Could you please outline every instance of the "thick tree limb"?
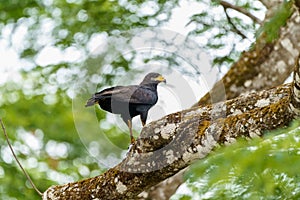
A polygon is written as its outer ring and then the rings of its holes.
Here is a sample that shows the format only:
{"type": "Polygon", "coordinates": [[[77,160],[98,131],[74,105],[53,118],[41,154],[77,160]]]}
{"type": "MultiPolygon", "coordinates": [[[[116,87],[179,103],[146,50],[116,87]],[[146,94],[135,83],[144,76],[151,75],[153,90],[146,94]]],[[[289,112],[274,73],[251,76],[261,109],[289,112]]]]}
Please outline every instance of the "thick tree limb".
{"type": "Polygon", "coordinates": [[[156,185],[151,187],[148,191],[143,191],[145,192],[140,193],[136,199],[141,200],[145,199],[150,200],[165,200],[170,199],[170,198],[175,192],[182,183],[183,181],[183,176],[186,171],[189,168],[186,168],[182,170],[175,175],[163,181],[156,185]]]}
{"type": "MultiPolygon", "coordinates": [[[[216,84],[211,92],[207,94],[199,101],[197,105],[205,105],[211,102],[217,102],[225,100],[224,96],[228,99],[236,97],[243,93],[257,90],[268,89],[284,82],[284,81],[289,75],[293,68],[293,64],[291,64],[291,60],[295,57],[299,48],[299,38],[294,37],[295,31],[300,29],[298,12],[295,12],[287,22],[286,26],[282,28],[279,39],[269,46],[263,42],[265,38],[261,36],[257,41],[253,49],[242,54],[240,59],[236,63],[232,65],[231,70],[227,73],[223,79],[216,84]],[[281,70],[274,68],[276,62],[281,63],[282,68],[286,70],[287,73],[281,74],[281,70]],[[292,53],[285,52],[286,44],[292,44],[293,48],[297,51],[291,50],[292,53]],[[260,87],[246,87],[251,82],[260,87]],[[232,92],[229,88],[238,88],[238,91],[232,92]],[[229,80],[224,85],[223,84],[223,80],[229,80]],[[268,75],[269,71],[273,72],[269,75],[268,75]],[[293,28],[293,32],[289,30],[293,28]],[[253,70],[254,73],[249,73],[253,70]],[[275,43],[276,48],[273,47],[275,43]],[[272,52],[271,56],[268,55],[272,52]],[[276,47],[280,45],[280,48],[276,47]]],[[[173,176],[156,186],[152,187],[150,192],[144,192],[144,196],[146,196],[150,199],[156,196],[155,189],[156,188],[158,194],[165,189],[168,194],[171,194],[170,188],[176,188],[183,183],[182,173],[173,176]]],[[[282,2],[283,1],[266,1],[266,6],[268,9],[265,21],[267,21],[282,2]]],[[[294,3],[299,7],[299,0],[294,3]]]]}
{"type": "Polygon", "coordinates": [[[118,165],[99,176],[73,183],[69,183],[64,185],[50,187],[44,194],[43,199],[130,199],[135,198],[138,194],[165,179],[173,175],[190,164],[194,160],[207,156],[217,145],[228,144],[234,142],[237,137],[256,137],[262,134],[263,131],[281,127],[290,122],[294,115],[289,108],[290,96],[290,85],[284,85],[280,87],[258,93],[253,93],[231,100],[221,103],[194,108],[166,116],[159,120],[151,123],[144,127],[140,136],[130,150],[126,158],[118,165]]]}
{"type": "Polygon", "coordinates": [[[216,102],[223,101],[225,96],[227,100],[234,98],[245,92],[254,91],[261,91],[259,90],[270,88],[283,83],[293,70],[295,56],[296,58],[300,50],[300,17],[298,12],[294,12],[287,22],[286,26],[282,28],[279,39],[271,43],[265,43],[265,35],[261,35],[252,49],[243,53],[238,61],[232,65],[227,74],[219,81],[215,85],[210,92],[205,95],[198,103],[198,105],[204,105],[211,101],[216,102]]]}
{"type": "MultiPolygon", "coordinates": [[[[286,85],[267,91],[263,91],[257,94],[250,94],[222,103],[194,108],[169,115],[157,121],[150,124],[144,128],[141,135],[124,160],[118,165],[99,176],[85,180],[60,186],[54,186],[48,189],[44,194],[44,199],[130,199],[135,198],[138,194],[163,180],[189,165],[193,160],[205,157],[215,146],[234,142],[237,137],[255,137],[261,135],[264,131],[280,127],[288,123],[294,117],[294,109],[291,109],[290,98],[291,98],[290,85],[286,85]]],[[[270,51],[272,54],[274,46],[281,43],[273,43],[270,51]]],[[[268,51],[261,51],[266,53],[264,57],[268,57],[268,51]]],[[[262,49],[268,47],[268,45],[262,45],[262,49]]],[[[285,49],[292,49],[285,46],[285,49]]]]}
{"type": "Polygon", "coordinates": [[[179,172],[172,176],[166,179],[158,184],[153,186],[149,189],[147,191],[143,191],[142,193],[137,196],[139,197],[134,199],[143,200],[168,200],[177,190],[180,185],[184,183],[184,177],[183,179],[184,174],[188,169],[190,167],[186,167],[179,172]]]}

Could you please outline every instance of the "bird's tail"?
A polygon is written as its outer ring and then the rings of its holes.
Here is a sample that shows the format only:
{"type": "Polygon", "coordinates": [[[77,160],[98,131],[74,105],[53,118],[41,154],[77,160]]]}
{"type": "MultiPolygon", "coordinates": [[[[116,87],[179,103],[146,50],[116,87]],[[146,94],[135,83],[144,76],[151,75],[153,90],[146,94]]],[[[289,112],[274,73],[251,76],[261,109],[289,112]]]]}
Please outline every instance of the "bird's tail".
{"type": "Polygon", "coordinates": [[[95,97],[93,97],[89,99],[86,104],[85,107],[92,106],[97,103],[97,101],[95,97]]]}

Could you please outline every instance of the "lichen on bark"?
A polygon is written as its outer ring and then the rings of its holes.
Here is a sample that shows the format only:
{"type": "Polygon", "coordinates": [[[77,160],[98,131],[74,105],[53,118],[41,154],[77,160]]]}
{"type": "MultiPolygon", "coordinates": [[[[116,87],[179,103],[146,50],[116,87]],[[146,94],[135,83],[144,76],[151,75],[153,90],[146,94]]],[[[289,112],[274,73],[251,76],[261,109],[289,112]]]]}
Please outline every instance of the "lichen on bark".
{"type": "MultiPolygon", "coordinates": [[[[250,138],[260,136],[266,131],[287,125],[297,113],[293,107],[292,94],[293,86],[289,84],[258,92],[259,90],[268,88],[282,83],[290,73],[294,64],[292,60],[299,53],[300,45],[300,20],[298,12],[294,12],[281,30],[279,39],[271,43],[265,43],[263,34],[258,40],[255,47],[248,52],[244,53],[221,82],[217,83],[212,93],[206,95],[199,103],[200,107],[196,107],[169,115],[144,127],[143,131],[122,162],[101,175],[88,179],[59,186],[54,186],[45,191],[43,199],[134,199],[141,192],[175,174],[195,160],[207,156],[216,146],[230,144],[240,137],[250,138]],[[224,95],[230,100],[215,104],[209,104],[209,102],[218,102],[224,99],[224,95]],[[220,93],[219,87],[223,87],[225,82],[225,93],[220,93]],[[253,91],[257,93],[248,93],[253,91]],[[241,93],[245,93],[238,97],[241,93]]],[[[263,1],[273,8],[273,2],[263,1]]]]}
{"type": "Polygon", "coordinates": [[[165,179],[175,174],[195,160],[207,156],[216,146],[226,144],[233,141],[238,137],[252,137],[263,134],[263,132],[267,130],[284,126],[291,120],[293,114],[289,108],[290,89],[291,84],[256,93],[249,93],[238,98],[227,101],[217,106],[211,105],[197,107],[180,112],[168,115],[159,120],[150,123],[143,129],[140,136],[129,151],[125,159],[118,165],[110,169],[102,175],[77,182],[49,188],[44,194],[44,199],[129,199],[136,198],[138,194],[165,179]],[[269,104],[262,104],[256,102],[268,99],[269,104]]]}

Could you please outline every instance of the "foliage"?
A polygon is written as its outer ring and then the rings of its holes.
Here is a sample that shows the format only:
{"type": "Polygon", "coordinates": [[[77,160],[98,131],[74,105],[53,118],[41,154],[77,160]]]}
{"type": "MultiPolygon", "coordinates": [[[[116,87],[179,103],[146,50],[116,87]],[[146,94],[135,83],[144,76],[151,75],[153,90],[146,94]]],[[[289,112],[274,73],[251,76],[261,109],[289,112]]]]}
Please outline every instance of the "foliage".
{"type": "Polygon", "coordinates": [[[238,140],[238,142],[230,146],[218,148],[214,153],[203,160],[199,161],[194,164],[186,175],[187,185],[192,193],[193,199],[296,199],[300,197],[300,180],[297,166],[300,164],[299,153],[300,146],[299,141],[300,128],[299,130],[300,120],[293,123],[287,128],[267,133],[265,137],[256,139],[250,141],[243,139],[238,140]]]}
{"type": "MultiPolygon", "coordinates": [[[[108,37],[133,28],[150,27],[152,22],[156,25],[168,19],[177,1],[156,1],[150,6],[148,2],[140,1],[91,1],[87,0],[73,1],[55,0],[51,1],[27,0],[16,1],[0,1],[0,7],[2,11],[0,15],[0,40],[8,43],[7,48],[14,49],[20,59],[19,73],[13,74],[14,78],[8,77],[6,82],[1,81],[0,88],[1,95],[0,102],[0,116],[4,121],[10,138],[18,156],[40,190],[43,191],[54,184],[60,184],[97,175],[111,165],[116,164],[128,147],[129,139],[128,135],[116,127],[105,127],[105,137],[91,114],[87,111],[83,112],[85,99],[96,90],[96,87],[85,93],[81,93],[81,87],[97,83],[99,88],[105,85],[112,85],[115,77],[129,70],[128,61],[124,60],[120,54],[115,54],[116,59],[112,65],[112,71],[99,67],[103,62],[103,57],[87,57],[91,50],[88,46],[94,38],[100,35],[104,35],[108,37]],[[67,60],[59,59],[40,64],[39,57],[49,47],[53,48],[63,54],[71,50],[72,54],[80,52],[80,56],[76,59],[67,60]],[[154,8],[148,13],[140,12],[148,6],[154,8]],[[103,138],[108,138],[112,145],[104,144],[103,138]],[[83,136],[82,128],[89,128],[87,133],[83,136]],[[95,124],[94,131],[89,127],[91,123],[95,124]],[[80,121],[76,127],[74,120],[80,121]]],[[[28,183],[13,160],[4,138],[0,136],[0,182],[0,199],[40,199],[28,183]]],[[[105,121],[105,113],[100,110],[97,115],[100,119],[100,124],[105,121]]],[[[110,47],[110,52],[117,50],[110,47]]],[[[5,72],[1,75],[4,79],[5,72]]]]}
{"type": "Polygon", "coordinates": [[[98,32],[107,32],[114,35],[114,31],[121,31],[128,30],[133,27],[146,27],[151,24],[150,20],[156,20],[155,25],[169,19],[170,11],[176,4],[176,0],[171,2],[167,1],[155,1],[153,4],[140,1],[114,1],[104,0],[96,1],[82,0],[78,1],[74,0],[67,1],[61,0],[46,1],[32,0],[24,1],[0,1],[0,7],[3,12],[0,17],[1,23],[13,25],[15,27],[11,32],[15,34],[16,29],[22,25],[27,26],[26,42],[20,50],[20,54],[24,56],[31,56],[36,55],[45,45],[53,45],[62,48],[67,48],[75,44],[84,47],[92,35],[98,32]],[[147,13],[140,12],[148,6],[152,9],[147,13]],[[164,16],[160,15],[165,12],[164,16]],[[49,37],[46,39],[42,37],[49,37]]]}
{"type": "Polygon", "coordinates": [[[258,32],[258,36],[259,34],[263,34],[266,38],[266,42],[271,42],[273,41],[279,37],[279,34],[280,28],[286,24],[286,20],[289,18],[292,13],[293,9],[292,7],[293,5],[293,1],[284,1],[280,7],[273,13],[273,17],[266,22],[260,29],[258,32]]]}
{"type": "MultiPolygon", "coordinates": [[[[11,140],[18,156],[38,187],[43,191],[50,186],[97,175],[108,167],[117,163],[125,154],[130,140],[127,133],[117,121],[106,123],[112,117],[97,108],[86,110],[83,106],[90,94],[107,85],[112,85],[126,74],[128,78],[127,83],[135,79],[140,70],[135,58],[140,56],[134,49],[126,55],[122,51],[122,45],[128,45],[131,41],[123,41],[131,37],[124,37],[127,31],[138,28],[160,27],[171,18],[173,9],[179,5],[180,1],[176,0],[169,1],[161,0],[148,1],[108,0],[93,1],[89,0],[19,0],[9,1],[0,0],[0,42],[5,44],[3,48],[12,49],[18,54],[19,62],[16,73],[9,74],[3,82],[5,72],[13,69],[0,69],[1,74],[0,87],[0,117],[4,120],[11,140]],[[45,50],[50,48],[66,56],[70,51],[72,55],[67,58],[55,58],[45,50]],[[94,49],[93,43],[97,43],[101,53],[94,49]],[[47,58],[47,62],[40,62],[41,55],[47,58]],[[108,42],[98,44],[99,40],[108,42]]],[[[193,27],[188,37],[195,37],[197,42],[213,56],[215,65],[220,66],[227,66],[237,58],[241,51],[245,50],[254,39],[254,33],[257,29],[258,25],[233,13],[228,13],[236,27],[245,34],[249,34],[246,39],[232,32],[233,26],[228,21],[218,2],[205,1],[191,1],[200,5],[204,8],[190,18],[190,23],[186,25],[193,27]],[[219,12],[207,12],[207,10],[213,10],[219,12]]],[[[36,193],[32,190],[13,160],[4,139],[0,136],[0,199],[40,199],[36,193]]],[[[172,55],[154,54],[143,58],[144,64],[156,59],[161,62],[166,61],[170,67],[178,66],[185,70],[184,66],[172,55]]],[[[256,1],[241,1],[236,2],[238,6],[254,12],[264,10],[262,6],[257,6],[256,1]]]]}
{"type": "MultiPolygon", "coordinates": [[[[240,56],[240,53],[250,47],[251,43],[255,40],[255,32],[258,30],[259,26],[256,22],[233,9],[226,9],[220,5],[220,1],[214,1],[207,0],[201,1],[203,8],[200,12],[192,16],[189,24],[196,27],[190,32],[190,35],[195,36],[199,42],[202,48],[211,54],[213,58],[213,65],[219,67],[229,66],[231,64],[240,56]]],[[[232,4],[236,5],[260,16],[262,15],[263,8],[258,6],[261,3],[258,1],[234,1],[232,4]]]]}

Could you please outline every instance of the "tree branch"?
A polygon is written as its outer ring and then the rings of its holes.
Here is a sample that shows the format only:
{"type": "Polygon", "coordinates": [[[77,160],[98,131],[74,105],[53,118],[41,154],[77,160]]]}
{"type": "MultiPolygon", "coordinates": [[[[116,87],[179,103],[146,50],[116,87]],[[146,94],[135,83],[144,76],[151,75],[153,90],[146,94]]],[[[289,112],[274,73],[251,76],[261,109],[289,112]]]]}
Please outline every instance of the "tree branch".
{"type": "Polygon", "coordinates": [[[230,23],[233,29],[233,32],[237,33],[239,35],[244,39],[247,38],[235,25],[232,21],[230,17],[227,12],[227,8],[224,6],[223,6],[226,17],[229,23],[229,25],[230,23]]]}
{"type": "Polygon", "coordinates": [[[183,176],[185,172],[186,172],[188,168],[186,168],[182,170],[175,175],[166,179],[158,184],[151,187],[148,191],[144,191],[138,195],[137,200],[165,200],[170,199],[170,198],[175,192],[182,183],[183,181],[183,176]]]}
{"type": "MultiPolygon", "coordinates": [[[[233,64],[230,71],[226,74],[224,78],[216,84],[211,92],[207,94],[199,101],[198,105],[205,105],[211,102],[216,102],[223,101],[225,96],[228,99],[234,98],[238,96],[242,93],[246,93],[252,91],[256,91],[269,88],[283,83],[293,69],[293,62],[290,61],[298,54],[292,49],[299,49],[299,37],[294,37],[295,32],[293,31],[299,30],[299,18],[295,12],[287,22],[286,26],[282,28],[280,38],[273,44],[264,45],[264,37],[258,38],[257,43],[251,50],[246,53],[243,53],[237,63],[233,64]],[[282,68],[280,71],[274,67],[277,63],[281,63],[282,68]],[[293,47],[285,44],[292,42],[293,47]],[[293,32],[288,31],[291,28],[293,32]],[[254,86],[249,85],[251,82],[254,86]],[[285,48],[289,49],[288,52],[285,48]]],[[[169,195],[171,192],[169,188],[176,188],[183,183],[182,174],[176,174],[163,182],[162,184],[152,187],[150,192],[144,192],[148,195],[147,199],[155,198],[155,187],[158,191],[162,191],[165,187],[169,195]]],[[[268,4],[272,4],[266,15],[265,22],[272,16],[270,13],[274,13],[273,10],[279,6],[282,2],[278,1],[267,1],[268,4]]]]}
{"type": "MultiPolygon", "coordinates": [[[[294,110],[290,109],[291,85],[284,85],[277,88],[255,94],[256,93],[249,94],[221,103],[194,108],[169,115],[146,126],[135,144],[130,150],[126,158],[118,165],[99,176],[77,182],[49,188],[44,194],[44,199],[90,199],[94,198],[103,199],[129,199],[136,198],[138,194],[163,180],[189,165],[193,160],[205,157],[213,150],[215,146],[233,143],[237,137],[256,137],[262,134],[264,130],[269,130],[284,126],[295,116],[294,110]]],[[[260,62],[248,64],[250,68],[265,61],[260,59],[271,57],[270,54],[279,47],[285,49],[290,55],[284,56],[284,61],[295,53],[293,47],[284,44],[284,42],[293,42],[291,38],[284,41],[282,38],[277,41],[283,42],[282,46],[277,42],[271,44],[258,43],[255,48],[257,54],[261,50],[264,54],[262,58],[259,54],[254,55],[255,60],[260,62]]],[[[288,28],[293,28],[293,23],[299,22],[299,19],[294,21],[289,21],[292,25],[288,28]]],[[[274,67],[277,63],[268,62],[275,65],[264,65],[274,67]]],[[[274,84],[277,80],[273,80],[270,84],[274,84]]],[[[285,34],[291,37],[291,32],[285,34]]],[[[297,34],[297,32],[292,31],[292,34],[297,34]]],[[[237,73],[239,77],[242,74],[237,73]]],[[[270,68],[264,70],[270,70],[270,68]]]]}
{"type": "Polygon", "coordinates": [[[22,165],[18,159],[12,146],[9,140],[9,138],[7,134],[5,126],[1,118],[0,117],[0,122],[3,133],[5,137],[5,139],[15,160],[25,176],[29,182],[30,184],[37,193],[38,193],[41,197],[43,194],[36,186],[27,172],[22,165]]]}
{"type": "Polygon", "coordinates": [[[258,18],[245,9],[241,7],[237,6],[225,1],[220,1],[220,5],[222,5],[225,10],[229,8],[241,13],[253,20],[255,22],[261,25],[262,25],[262,21],[258,18]]]}
{"type": "Polygon", "coordinates": [[[283,126],[290,122],[294,115],[289,108],[290,92],[291,85],[283,85],[283,86],[258,93],[253,93],[231,100],[222,103],[189,109],[184,111],[168,115],[157,121],[151,123],[144,127],[140,136],[129,151],[126,158],[118,165],[99,176],[76,182],[63,185],[50,187],[44,194],[43,199],[131,199],[136,198],[138,194],[154,185],[171,176],[189,165],[192,161],[206,157],[216,146],[234,142],[237,137],[256,137],[262,134],[265,130],[269,130],[283,126]]]}
{"type": "Polygon", "coordinates": [[[234,63],[224,77],[214,85],[210,92],[203,96],[195,106],[200,105],[204,105],[208,103],[223,101],[225,97],[231,99],[236,97],[243,93],[251,91],[258,91],[276,86],[282,84],[291,73],[293,70],[295,57],[297,57],[300,51],[300,18],[299,13],[295,11],[288,20],[285,27],[280,30],[280,37],[275,41],[271,43],[265,43],[265,35],[261,35],[257,40],[254,47],[241,55],[238,61],[234,63]]]}

